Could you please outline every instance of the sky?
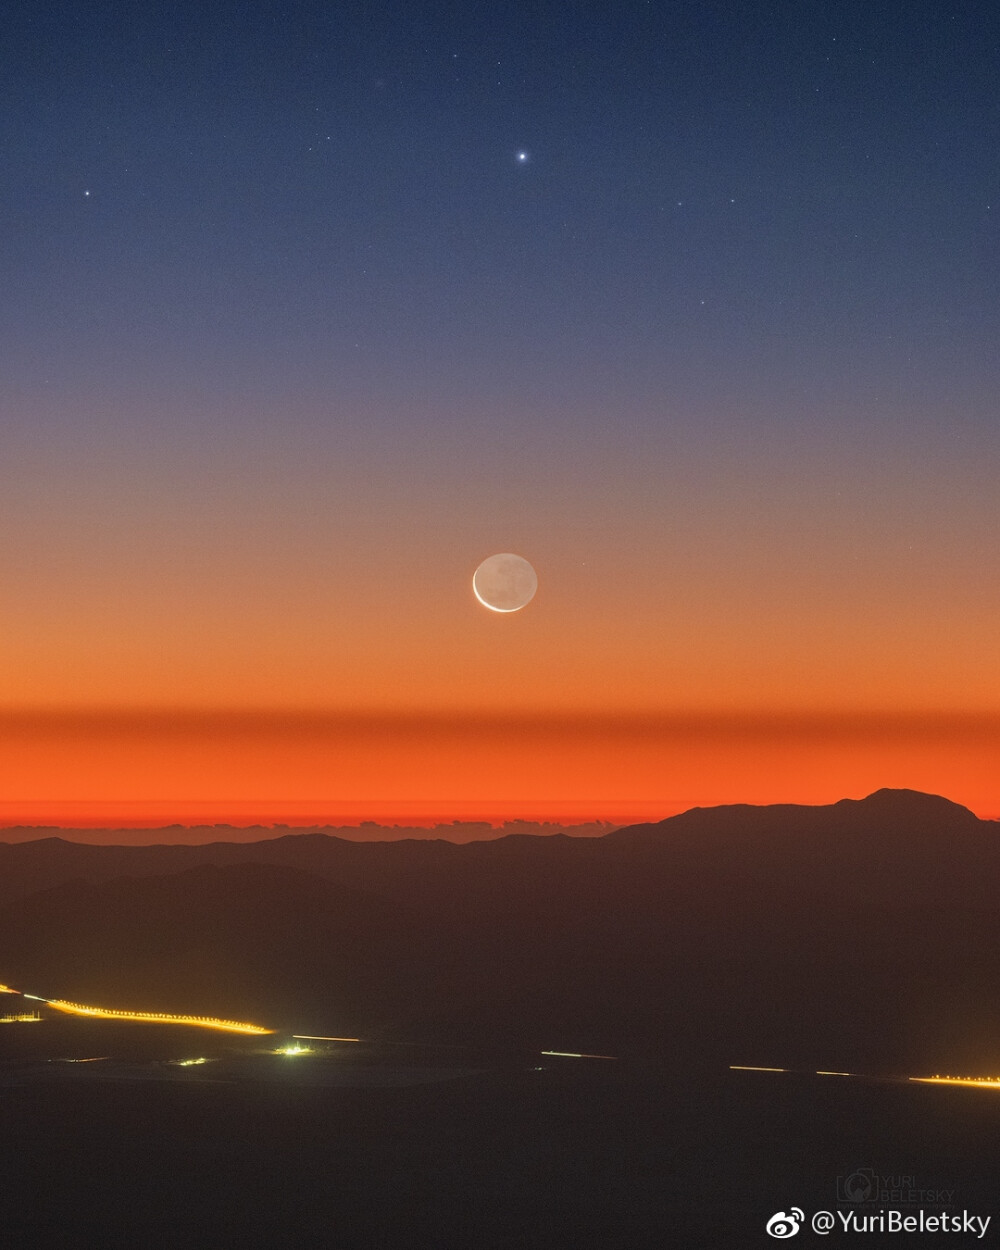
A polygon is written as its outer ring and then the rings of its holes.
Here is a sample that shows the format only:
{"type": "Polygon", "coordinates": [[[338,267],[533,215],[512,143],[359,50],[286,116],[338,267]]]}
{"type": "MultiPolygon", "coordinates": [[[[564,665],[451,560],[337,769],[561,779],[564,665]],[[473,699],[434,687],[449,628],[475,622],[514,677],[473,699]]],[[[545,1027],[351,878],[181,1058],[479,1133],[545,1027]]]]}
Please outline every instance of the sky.
{"type": "Polygon", "coordinates": [[[985,815],[999,816],[1000,681],[998,264],[1000,11],[991,2],[777,3],[272,3],[72,4],[41,1],[6,13],[0,71],[0,820],[169,815],[549,818],[625,820],[719,802],[828,802],[888,785],[940,791],[985,815]],[[472,594],[472,572],[494,552],[517,552],[536,568],[539,592],[520,613],[492,614],[472,594]]]}

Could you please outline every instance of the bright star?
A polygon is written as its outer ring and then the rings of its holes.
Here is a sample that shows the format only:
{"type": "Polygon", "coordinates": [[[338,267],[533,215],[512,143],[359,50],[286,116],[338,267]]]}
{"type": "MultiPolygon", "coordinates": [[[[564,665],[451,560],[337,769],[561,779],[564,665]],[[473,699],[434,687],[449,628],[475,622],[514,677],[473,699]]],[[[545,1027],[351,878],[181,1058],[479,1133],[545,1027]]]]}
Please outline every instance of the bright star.
{"type": "Polygon", "coordinates": [[[529,159],[529,155],[527,151],[522,150],[517,153],[517,161],[522,164],[527,163],[529,159]]]}

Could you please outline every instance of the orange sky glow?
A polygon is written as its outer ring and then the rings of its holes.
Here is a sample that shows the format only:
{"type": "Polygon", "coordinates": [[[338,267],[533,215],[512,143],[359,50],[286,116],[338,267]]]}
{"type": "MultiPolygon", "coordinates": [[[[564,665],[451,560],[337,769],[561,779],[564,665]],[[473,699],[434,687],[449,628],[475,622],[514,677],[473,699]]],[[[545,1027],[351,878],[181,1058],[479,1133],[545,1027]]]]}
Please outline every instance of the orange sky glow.
{"type": "Polygon", "coordinates": [[[619,823],[664,817],[689,807],[721,803],[830,802],[889,786],[940,792],[989,818],[1000,816],[994,781],[1000,747],[1000,717],[688,716],[632,718],[325,717],[313,714],[32,714],[0,719],[0,754],[5,798],[0,807],[0,825],[54,824],[120,827],[178,823],[355,824],[365,820],[421,824],[460,819],[537,819],[564,822],[604,819],[619,823]]]}
{"type": "Polygon", "coordinates": [[[808,447],[739,424],[712,441],[711,451],[676,440],[648,457],[598,432],[579,458],[563,461],[558,439],[541,435],[505,499],[494,481],[511,456],[440,443],[436,461],[418,440],[353,446],[354,470],[333,443],[305,452],[272,440],[176,466],[157,444],[147,458],[111,439],[85,481],[60,461],[30,461],[4,498],[11,541],[0,557],[0,576],[10,588],[0,625],[0,823],[139,825],[175,823],[429,823],[453,819],[641,820],[715,803],[829,802],[889,786],[939,792],[985,816],[998,815],[1000,585],[982,574],[993,558],[996,492],[987,457],[952,459],[944,445],[882,446],[859,424],[853,439],[813,432],[808,447]],[[487,554],[508,550],[531,559],[539,592],[525,610],[502,617],[475,602],[471,574],[487,554]],[[49,475],[49,496],[20,484],[49,475]]]}

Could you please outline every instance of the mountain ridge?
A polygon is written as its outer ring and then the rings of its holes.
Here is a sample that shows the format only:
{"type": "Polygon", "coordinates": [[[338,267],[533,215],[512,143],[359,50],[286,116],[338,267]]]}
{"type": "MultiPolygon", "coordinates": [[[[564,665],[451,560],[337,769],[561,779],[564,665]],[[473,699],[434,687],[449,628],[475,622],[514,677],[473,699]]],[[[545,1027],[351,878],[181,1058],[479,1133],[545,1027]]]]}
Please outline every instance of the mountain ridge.
{"type": "Polygon", "coordinates": [[[757,828],[769,823],[783,824],[796,819],[813,828],[845,818],[853,825],[869,819],[888,820],[894,825],[905,822],[911,825],[917,822],[922,826],[936,820],[954,828],[972,828],[987,826],[1000,830],[1000,821],[983,820],[969,809],[943,796],[921,791],[883,787],[859,799],[845,798],[823,805],[781,804],[758,805],[731,804],[692,808],[659,821],[632,824],[609,832],[605,838],[633,837],[640,831],[677,829],[696,821],[718,825],[738,819],[757,828]]]}
{"type": "Polygon", "coordinates": [[[859,1070],[1000,1067],[1000,861],[998,827],[935,795],[879,793],[843,806],[695,809],[663,822],[592,838],[513,837],[463,846],[439,841],[352,843],[320,836],[285,835],[270,842],[199,847],[93,847],[52,839],[36,854],[29,843],[0,847],[0,981],[80,1001],[203,1012],[298,1026],[301,1032],[436,1038],[503,1038],[550,1048],[615,1053],[639,1047],[691,1061],[807,1063],[859,1070]]]}

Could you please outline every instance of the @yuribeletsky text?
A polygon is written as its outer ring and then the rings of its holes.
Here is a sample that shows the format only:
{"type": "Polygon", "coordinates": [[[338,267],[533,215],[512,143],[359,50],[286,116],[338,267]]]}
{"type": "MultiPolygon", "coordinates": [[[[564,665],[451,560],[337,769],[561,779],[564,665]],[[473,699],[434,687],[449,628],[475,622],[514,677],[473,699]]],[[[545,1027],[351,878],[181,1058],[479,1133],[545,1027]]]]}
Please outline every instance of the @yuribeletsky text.
{"type": "Polygon", "coordinates": [[[840,1210],[834,1211],[822,1209],[808,1214],[799,1207],[776,1211],[766,1222],[766,1232],[775,1239],[786,1240],[808,1231],[820,1235],[861,1233],[906,1234],[959,1234],[982,1241],[990,1227],[992,1216],[962,1211],[898,1208],[889,1207],[876,1211],[840,1210]]]}

